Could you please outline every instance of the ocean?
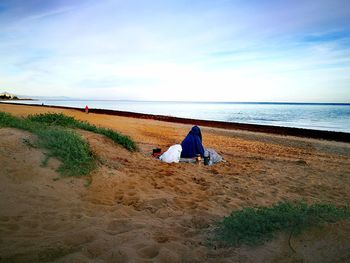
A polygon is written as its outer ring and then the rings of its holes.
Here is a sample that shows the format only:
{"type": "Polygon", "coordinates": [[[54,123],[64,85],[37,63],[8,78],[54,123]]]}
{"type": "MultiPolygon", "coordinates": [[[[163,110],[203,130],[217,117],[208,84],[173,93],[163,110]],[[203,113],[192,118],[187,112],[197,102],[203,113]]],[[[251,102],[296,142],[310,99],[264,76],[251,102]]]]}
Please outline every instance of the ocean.
{"type": "Polygon", "coordinates": [[[141,113],[161,115],[196,119],[255,124],[302,128],[320,130],[337,131],[350,133],[350,104],[331,104],[295,103],[251,103],[217,102],[160,102],[138,101],[87,100],[40,100],[22,101],[11,101],[11,103],[18,103],[61,106],[79,108],[84,108],[87,104],[89,108],[117,110],[141,113]]]}

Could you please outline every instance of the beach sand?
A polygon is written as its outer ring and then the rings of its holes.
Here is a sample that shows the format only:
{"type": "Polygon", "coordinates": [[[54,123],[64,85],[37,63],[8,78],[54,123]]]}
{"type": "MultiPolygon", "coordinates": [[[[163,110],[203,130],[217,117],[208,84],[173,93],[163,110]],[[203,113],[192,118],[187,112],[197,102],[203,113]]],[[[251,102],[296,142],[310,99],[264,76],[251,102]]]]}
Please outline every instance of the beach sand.
{"type": "Polygon", "coordinates": [[[271,205],[281,201],[304,200],[308,202],[330,202],[336,205],[350,205],[350,144],[346,143],[266,134],[235,130],[201,127],[204,147],[213,148],[222,155],[226,162],[210,166],[184,163],[174,164],[162,163],[151,156],[152,149],[158,147],[164,151],[170,146],[181,142],[190,129],[191,125],[97,114],[88,114],[75,110],[0,104],[0,110],[19,116],[48,112],[61,112],[96,125],[114,129],[133,138],[139,147],[139,152],[130,153],[103,136],[84,131],[79,131],[89,143],[98,161],[98,165],[89,178],[60,178],[56,170],[60,162],[51,157],[46,168],[41,165],[45,156],[43,150],[33,147],[36,137],[27,132],[10,128],[0,128],[0,262],[211,262],[350,262],[350,222],[346,221],[330,224],[322,228],[313,228],[298,236],[292,236],[290,242],[295,252],[288,245],[289,234],[281,234],[274,240],[257,247],[215,248],[206,246],[205,241],[214,223],[238,209],[251,206],[271,205]]]}

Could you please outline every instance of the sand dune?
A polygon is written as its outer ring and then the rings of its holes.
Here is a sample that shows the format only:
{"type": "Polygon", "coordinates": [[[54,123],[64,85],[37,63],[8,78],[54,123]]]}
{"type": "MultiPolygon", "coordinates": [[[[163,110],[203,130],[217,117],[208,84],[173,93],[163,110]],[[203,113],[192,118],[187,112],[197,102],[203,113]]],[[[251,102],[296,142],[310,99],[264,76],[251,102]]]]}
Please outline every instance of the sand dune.
{"type": "MultiPolygon", "coordinates": [[[[204,146],[216,149],[227,161],[210,167],[194,164],[167,164],[159,162],[150,155],[152,148],[160,147],[165,151],[170,145],[181,142],[191,126],[150,120],[141,120],[115,116],[87,114],[72,110],[50,109],[50,111],[61,112],[92,123],[117,130],[132,137],[138,144],[140,152],[130,153],[105,137],[84,131],[79,131],[88,141],[98,160],[98,167],[91,175],[91,180],[72,178],[60,178],[56,171],[60,161],[51,158],[47,167],[41,165],[44,155],[44,151],[31,146],[35,141],[35,136],[23,131],[7,128],[0,129],[0,262],[227,262],[345,262],[350,260],[350,223],[345,221],[326,226],[322,229],[311,229],[300,236],[293,237],[291,241],[296,253],[289,248],[287,236],[281,235],[275,240],[255,248],[243,247],[234,249],[224,248],[216,249],[205,246],[204,242],[211,225],[234,210],[247,206],[270,205],[283,200],[298,200],[331,202],[338,205],[350,205],[350,144],[333,142],[202,127],[204,146]]],[[[47,112],[46,108],[0,104],[0,110],[19,115],[47,112]]]]}

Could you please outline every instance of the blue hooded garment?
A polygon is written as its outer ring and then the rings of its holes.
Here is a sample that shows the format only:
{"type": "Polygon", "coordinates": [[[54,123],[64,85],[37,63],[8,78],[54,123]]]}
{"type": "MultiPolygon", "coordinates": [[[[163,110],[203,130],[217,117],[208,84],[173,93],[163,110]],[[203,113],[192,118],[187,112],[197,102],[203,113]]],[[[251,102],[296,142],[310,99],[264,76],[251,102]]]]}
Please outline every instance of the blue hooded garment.
{"type": "Polygon", "coordinates": [[[202,143],[202,137],[200,129],[198,126],[193,126],[191,130],[182,142],[181,144],[182,148],[181,157],[184,158],[192,158],[199,154],[203,157],[204,153],[204,149],[202,143]]]}

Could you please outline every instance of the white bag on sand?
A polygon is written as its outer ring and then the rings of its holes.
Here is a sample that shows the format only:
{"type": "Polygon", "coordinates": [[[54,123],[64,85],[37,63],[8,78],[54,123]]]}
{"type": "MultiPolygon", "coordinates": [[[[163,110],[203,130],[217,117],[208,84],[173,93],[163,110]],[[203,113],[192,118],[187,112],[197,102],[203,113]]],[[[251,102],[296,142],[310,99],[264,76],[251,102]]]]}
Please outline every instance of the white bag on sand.
{"type": "Polygon", "coordinates": [[[179,144],[177,144],[172,146],[158,158],[160,159],[160,160],[167,163],[171,163],[173,162],[177,163],[179,162],[182,150],[182,146],[179,144]]]}

